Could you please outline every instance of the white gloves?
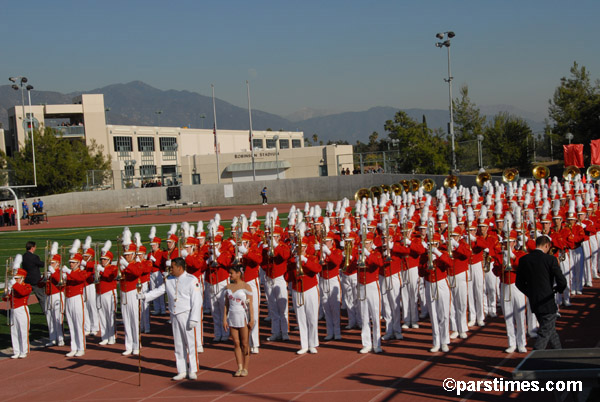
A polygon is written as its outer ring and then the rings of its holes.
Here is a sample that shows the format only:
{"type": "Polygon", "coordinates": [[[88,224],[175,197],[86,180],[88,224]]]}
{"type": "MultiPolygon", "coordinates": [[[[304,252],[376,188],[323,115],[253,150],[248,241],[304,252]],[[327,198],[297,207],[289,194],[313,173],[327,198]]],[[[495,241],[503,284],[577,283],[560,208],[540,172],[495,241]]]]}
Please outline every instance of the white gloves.
{"type": "Polygon", "coordinates": [[[198,321],[193,320],[189,320],[187,324],[187,330],[190,331],[198,326],[198,321]]]}
{"type": "Polygon", "coordinates": [[[125,257],[121,256],[121,258],[119,260],[119,266],[120,264],[123,268],[127,266],[128,264],[127,259],[126,261],[125,257]]]}
{"type": "Polygon", "coordinates": [[[142,262],[141,261],[139,256],[136,256],[135,261],[138,263],[142,262]]]}
{"type": "Polygon", "coordinates": [[[8,286],[9,290],[13,288],[11,287],[15,286],[13,285],[16,284],[16,279],[12,278],[9,282],[8,286]]]}
{"type": "Polygon", "coordinates": [[[325,245],[323,245],[322,249],[323,253],[324,253],[329,256],[331,253],[330,249],[325,245]]]}
{"type": "Polygon", "coordinates": [[[273,239],[272,241],[274,249],[275,248],[279,245],[279,242],[277,240],[273,239]]]}
{"type": "Polygon", "coordinates": [[[98,264],[97,266],[97,270],[102,273],[102,271],[103,273],[105,269],[102,265],[98,264]]]}
{"type": "Polygon", "coordinates": [[[406,239],[405,241],[407,246],[410,246],[411,244],[411,240],[410,239],[406,239]]]}
{"type": "Polygon", "coordinates": [[[307,257],[303,255],[302,257],[301,255],[301,259],[302,263],[306,263],[308,261],[307,257]]]}
{"type": "Polygon", "coordinates": [[[370,255],[370,251],[365,248],[363,248],[363,252],[366,258],[367,257],[370,255]]]}
{"type": "Polygon", "coordinates": [[[241,253],[242,255],[247,254],[248,250],[244,245],[240,245],[238,249],[241,253]]]}
{"type": "Polygon", "coordinates": [[[49,265],[48,269],[51,275],[54,274],[55,270],[54,267],[50,266],[49,265]]]}
{"type": "Polygon", "coordinates": [[[156,259],[153,254],[151,254],[149,259],[153,262],[156,262],[156,259]]]}
{"type": "Polygon", "coordinates": [[[171,259],[167,259],[169,260],[166,260],[165,264],[167,267],[171,267],[171,259]]]}
{"type": "Polygon", "coordinates": [[[423,241],[422,240],[422,245],[426,250],[428,247],[428,246],[427,242],[423,241]]]}
{"type": "Polygon", "coordinates": [[[136,298],[139,300],[145,300],[146,296],[147,295],[143,292],[140,292],[136,294],[136,298]]]}
{"type": "Polygon", "coordinates": [[[314,249],[317,251],[319,251],[321,247],[320,245],[321,244],[317,242],[316,244],[315,242],[314,249]]]}
{"type": "Polygon", "coordinates": [[[181,254],[181,257],[185,259],[189,254],[187,250],[185,249],[183,249],[180,254],[181,254]]]}
{"type": "Polygon", "coordinates": [[[456,240],[452,239],[451,240],[451,245],[453,250],[459,247],[459,243],[456,240]]]}
{"type": "Polygon", "coordinates": [[[72,270],[68,268],[65,266],[62,267],[62,272],[64,273],[71,274],[72,270]]]}
{"type": "Polygon", "coordinates": [[[389,241],[388,244],[388,248],[389,250],[393,249],[394,243],[393,241],[389,241]]]}
{"type": "Polygon", "coordinates": [[[215,248],[214,251],[215,261],[216,259],[217,258],[221,255],[221,254],[220,250],[215,248]]]}
{"type": "Polygon", "coordinates": [[[437,249],[439,248],[433,248],[432,251],[433,255],[434,253],[436,257],[441,257],[442,255],[442,253],[437,249]]]}
{"type": "Polygon", "coordinates": [[[476,242],[476,236],[472,235],[469,235],[470,237],[471,242],[476,242]]]}
{"type": "Polygon", "coordinates": [[[483,251],[487,253],[489,255],[490,250],[488,249],[490,248],[485,248],[483,251]]]}
{"type": "Polygon", "coordinates": [[[340,242],[340,247],[343,248],[344,248],[345,242],[346,241],[342,240],[340,242]]]}

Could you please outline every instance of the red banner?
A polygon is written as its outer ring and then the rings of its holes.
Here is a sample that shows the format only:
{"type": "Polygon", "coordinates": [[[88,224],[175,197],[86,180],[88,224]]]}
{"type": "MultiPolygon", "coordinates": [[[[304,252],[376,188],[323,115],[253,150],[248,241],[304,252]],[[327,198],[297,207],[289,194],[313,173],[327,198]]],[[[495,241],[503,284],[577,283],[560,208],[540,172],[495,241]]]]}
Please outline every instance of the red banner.
{"type": "Polygon", "coordinates": [[[583,149],[583,144],[571,144],[569,145],[563,145],[564,155],[564,163],[565,167],[570,166],[575,166],[579,168],[584,168],[583,149]]]}
{"type": "Polygon", "coordinates": [[[596,139],[598,140],[593,140],[590,142],[591,150],[591,164],[594,165],[600,165],[600,139],[596,139]]]}

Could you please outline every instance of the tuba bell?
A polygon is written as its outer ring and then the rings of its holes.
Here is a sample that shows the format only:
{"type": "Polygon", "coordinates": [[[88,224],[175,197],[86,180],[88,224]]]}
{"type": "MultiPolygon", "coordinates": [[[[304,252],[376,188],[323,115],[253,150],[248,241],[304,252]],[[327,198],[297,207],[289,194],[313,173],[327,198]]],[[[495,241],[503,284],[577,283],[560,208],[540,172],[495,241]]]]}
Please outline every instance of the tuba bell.
{"type": "Polygon", "coordinates": [[[391,188],[390,186],[386,184],[382,184],[380,187],[383,193],[389,194],[391,190],[391,188]]]}
{"type": "Polygon", "coordinates": [[[418,190],[421,184],[419,180],[415,179],[411,179],[409,182],[409,191],[414,192],[418,190]]]}
{"type": "Polygon", "coordinates": [[[532,176],[537,180],[541,180],[546,179],[550,176],[550,172],[549,168],[543,165],[538,165],[533,168],[532,172],[532,176]]]}
{"type": "Polygon", "coordinates": [[[592,179],[590,180],[596,181],[600,179],[600,165],[592,165],[587,169],[586,174],[592,179]]]}
{"type": "Polygon", "coordinates": [[[381,187],[377,186],[374,186],[370,188],[371,196],[372,198],[376,198],[379,199],[382,193],[382,191],[381,187]]]}
{"type": "Polygon", "coordinates": [[[564,169],[563,174],[563,178],[565,181],[569,181],[573,180],[576,176],[580,174],[581,172],[579,168],[575,166],[568,166],[564,169]]]}
{"type": "Polygon", "coordinates": [[[518,180],[520,176],[519,177],[519,173],[518,169],[514,168],[508,168],[503,171],[502,178],[504,183],[510,183],[518,180]]]}
{"type": "Polygon", "coordinates": [[[355,201],[361,200],[363,198],[370,198],[371,194],[370,190],[366,188],[362,188],[357,191],[356,192],[354,196],[355,201]]]}
{"type": "Polygon", "coordinates": [[[432,179],[428,178],[429,179],[424,179],[421,183],[420,188],[423,189],[423,192],[430,194],[434,192],[435,191],[437,186],[435,182],[432,179]]]}
{"type": "Polygon", "coordinates": [[[476,178],[476,182],[477,186],[481,188],[487,182],[491,180],[491,176],[490,173],[484,171],[480,173],[479,173],[476,178]]]}
{"type": "Polygon", "coordinates": [[[405,192],[409,192],[410,190],[410,184],[409,180],[405,179],[404,179],[400,181],[399,184],[405,192]]]}
{"type": "Polygon", "coordinates": [[[445,188],[454,188],[459,186],[460,184],[460,179],[456,176],[452,174],[450,174],[444,179],[444,183],[443,184],[445,188]]]}
{"type": "Polygon", "coordinates": [[[396,195],[401,195],[403,188],[404,187],[397,183],[395,183],[390,186],[391,191],[396,195]]]}

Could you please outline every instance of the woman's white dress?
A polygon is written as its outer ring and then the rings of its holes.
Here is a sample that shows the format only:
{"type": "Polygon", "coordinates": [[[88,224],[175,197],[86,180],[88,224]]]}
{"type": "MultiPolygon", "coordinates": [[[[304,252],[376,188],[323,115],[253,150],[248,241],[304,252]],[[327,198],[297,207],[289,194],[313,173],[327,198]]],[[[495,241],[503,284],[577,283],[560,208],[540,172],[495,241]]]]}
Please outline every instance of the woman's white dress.
{"type": "Polygon", "coordinates": [[[233,328],[242,328],[248,324],[248,313],[247,296],[251,296],[252,292],[245,289],[239,289],[234,292],[231,291],[231,289],[227,289],[226,296],[229,301],[229,310],[227,320],[228,325],[233,328]]]}

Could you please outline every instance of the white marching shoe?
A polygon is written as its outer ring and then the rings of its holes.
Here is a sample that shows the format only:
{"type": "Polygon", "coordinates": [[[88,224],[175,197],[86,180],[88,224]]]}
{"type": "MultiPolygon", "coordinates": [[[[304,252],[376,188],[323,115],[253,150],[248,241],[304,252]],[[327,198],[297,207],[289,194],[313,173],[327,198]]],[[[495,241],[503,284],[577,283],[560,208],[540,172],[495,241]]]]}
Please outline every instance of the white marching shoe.
{"type": "Polygon", "coordinates": [[[187,374],[184,372],[182,373],[178,373],[176,376],[172,377],[172,380],[177,381],[185,379],[187,374]]]}

